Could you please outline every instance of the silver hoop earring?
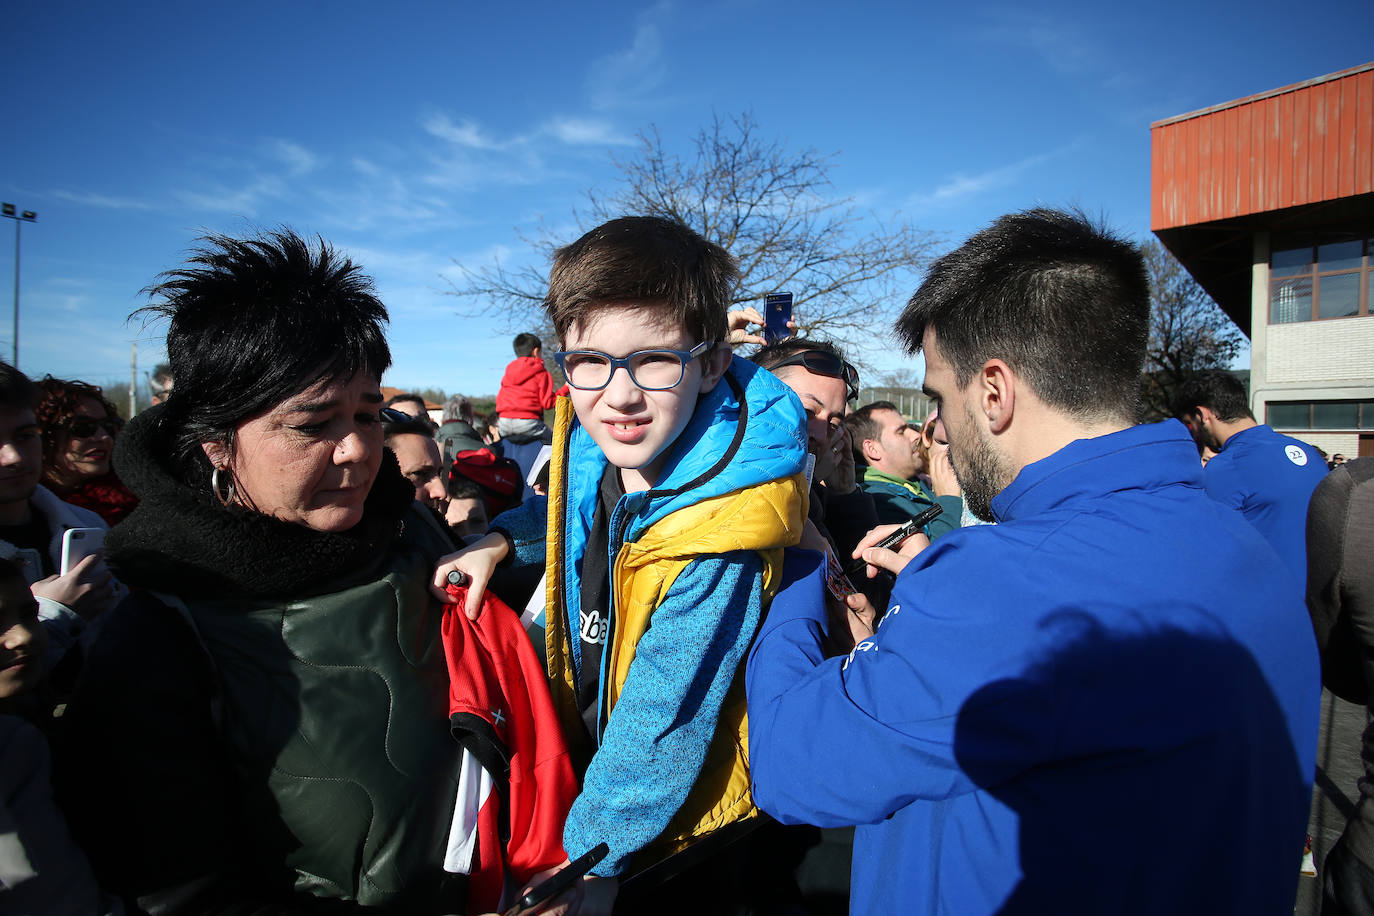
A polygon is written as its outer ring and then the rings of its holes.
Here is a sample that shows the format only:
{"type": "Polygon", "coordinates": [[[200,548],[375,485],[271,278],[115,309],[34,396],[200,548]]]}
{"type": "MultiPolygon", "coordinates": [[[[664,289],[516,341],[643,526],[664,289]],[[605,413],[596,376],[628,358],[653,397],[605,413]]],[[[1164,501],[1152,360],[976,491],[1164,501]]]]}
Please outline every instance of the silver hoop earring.
{"type": "Polygon", "coordinates": [[[212,471],[211,484],[212,491],[222,506],[229,506],[236,499],[236,489],[233,474],[225,469],[216,466],[212,471]],[[221,469],[226,471],[225,478],[228,485],[222,490],[220,483],[221,469]]]}

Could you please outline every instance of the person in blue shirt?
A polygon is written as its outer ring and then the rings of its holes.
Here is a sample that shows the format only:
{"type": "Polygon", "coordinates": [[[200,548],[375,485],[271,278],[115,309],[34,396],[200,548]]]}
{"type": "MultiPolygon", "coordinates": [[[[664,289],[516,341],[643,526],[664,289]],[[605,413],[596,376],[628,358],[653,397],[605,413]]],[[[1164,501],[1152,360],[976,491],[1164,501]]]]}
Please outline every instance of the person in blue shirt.
{"type": "Polygon", "coordinates": [[[1148,285],[1138,249],[1077,215],[1036,209],[1003,217],[934,264],[897,323],[898,339],[926,356],[925,392],[936,402],[966,503],[977,516],[1000,523],[951,531],[931,546],[918,534],[894,553],[871,546],[882,528],[861,543],[855,555],[898,574],[890,603],[875,632],[845,614],[855,641],[849,654],[824,658],[825,639],[842,635],[826,604],[825,568],[813,553],[791,550],[781,590],[750,653],[746,674],[754,798],[784,824],[855,825],[851,905],[852,913],[1291,913],[1313,773],[1320,683],[1317,654],[1300,587],[1243,517],[1205,497],[1195,445],[1181,423],[1134,426],[1149,317],[1148,285]]]}
{"type": "Polygon", "coordinates": [[[1301,583],[1306,578],[1307,560],[1305,533],[1307,513],[1312,494],[1329,470],[1317,449],[1257,422],[1248,405],[1245,387],[1234,375],[1219,369],[1196,373],[1182,383],[1171,398],[1172,414],[1186,425],[1200,447],[1210,448],[1216,455],[1207,463],[1204,475],[1206,491],[1213,499],[1240,511],[1273,546],[1301,583]]]}

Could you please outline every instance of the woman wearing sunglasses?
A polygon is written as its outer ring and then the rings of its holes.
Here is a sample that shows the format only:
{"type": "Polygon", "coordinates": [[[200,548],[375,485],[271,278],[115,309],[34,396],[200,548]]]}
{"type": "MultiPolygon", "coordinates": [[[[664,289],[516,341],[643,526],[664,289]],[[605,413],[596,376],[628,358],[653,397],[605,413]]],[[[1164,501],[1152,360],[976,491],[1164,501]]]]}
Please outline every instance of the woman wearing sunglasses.
{"type": "Polygon", "coordinates": [[[138,498],[120,482],[110,467],[114,438],[121,425],[112,404],[104,398],[100,387],[79,381],[65,381],[48,376],[39,383],[40,399],[35,413],[42,431],[44,466],[42,483],[64,501],[94,511],[111,527],[129,514],[138,503],[138,498]]]}

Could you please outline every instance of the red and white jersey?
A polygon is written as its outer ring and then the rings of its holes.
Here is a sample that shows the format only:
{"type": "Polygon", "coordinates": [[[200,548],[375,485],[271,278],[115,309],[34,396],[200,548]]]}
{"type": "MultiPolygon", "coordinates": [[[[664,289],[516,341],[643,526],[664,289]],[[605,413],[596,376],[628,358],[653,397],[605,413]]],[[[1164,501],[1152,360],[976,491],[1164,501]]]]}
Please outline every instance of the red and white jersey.
{"type": "Polygon", "coordinates": [[[445,862],[447,872],[469,875],[468,897],[470,913],[504,909],[504,888],[517,892],[539,871],[560,864],[567,858],[562,843],[563,823],[578,789],[568,751],[551,701],[543,665],[520,624],[519,617],[488,590],[477,622],[469,621],[462,611],[465,590],[453,589],[459,603],[446,606],[442,635],[450,677],[450,721],[454,736],[463,748],[458,788],[445,862]]]}

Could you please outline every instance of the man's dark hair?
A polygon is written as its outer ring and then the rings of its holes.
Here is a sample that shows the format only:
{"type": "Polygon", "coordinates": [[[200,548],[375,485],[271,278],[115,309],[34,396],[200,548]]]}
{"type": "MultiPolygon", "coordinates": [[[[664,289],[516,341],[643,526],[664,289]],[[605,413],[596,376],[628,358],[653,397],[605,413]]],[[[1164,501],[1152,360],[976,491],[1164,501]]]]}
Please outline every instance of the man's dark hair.
{"type": "Polygon", "coordinates": [[[1248,402],[1248,396],[1244,384],[1233,374],[1223,370],[1207,370],[1190,375],[1174,391],[1170,403],[1172,415],[1179,418],[1196,414],[1201,406],[1208,407],[1221,421],[1234,421],[1243,418],[1255,419],[1248,402]]]}
{"type": "Polygon", "coordinates": [[[1135,420],[1148,334],[1150,303],[1148,279],[1139,249],[1076,212],[1035,209],[1004,216],[935,263],[896,323],[896,333],[910,354],[921,350],[925,329],[934,328],[940,351],[952,366],[957,385],[965,387],[990,358],[1003,359],[1047,405],[1083,418],[1110,416],[1135,420]]]}
{"type": "Polygon", "coordinates": [[[901,416],[900,410],[892,402],[880,400],[866,405],[847,415],[844,421],[850,432],[852,444],[856,457],[863,458],[862,445],[865,440],[877,440],[881,436],[882,428],[879,422],[873,415],[879,411],[891,411],[901,416]]]}
{"type": "Polygon", "coordinates": [[[16,409],[35,409],[38,398],[38,390],[36,385],[24,374],[6,362],[0,361],[0,406],[16,409]]]}
{"type": "Polygon", "coordinates": [[[527,357],[531,356],[534,350],[542,347],[542,343],[539,337],[531,333],[523,332],[516,336],[513,343],[513,347],[515,354],[519,357],[527,357]]]}
{"type": "Polygon", "coordinates": [[[236,426],[326,379],[351,379],[361,372],[379,379],[392,360],[383,327],[388,317],[369,277],[320,238],[313,246],[285,227],[248,240],[216,235],[205,236],[183,268],[166,272],[147,292],[163,300],[139,311],[170,319],[166,345],[177,394],[166,401],[161,423],[170,431],[171,460],[176,474],[191,487],[208,486],[211,467],[199,443],[219,442],[232,451],[236,426]]]}
{"type": "Polygon", "coordinates": [[[422,412],[427,410],[424,398],[417,394],[406,392],[402,392],[397,394],[386,400],[385,406],[393,406],[398,403],[414,403],[420,406],[422,412]]]}
{"type": "Polygon", "coordinates": [[[473,498],[486,500],[489,491],[475,481],[456,473],[449,473],[447,483],[448,496],[452,499],[464,499],[473,498]]]}
{"type": "Polygon", "coordinates": [[[844,360],[844,355],[835,344],[824,340],[791,337],[759,348],[749,359],[762,368],[771,370],[786,359],[799,353],[810,351],[824,352],[844,360]]]}
{"type": "Polygon", "coordinates": [[[385,441],[389,441],[393,436],[407,434],[414,434],[433,439],[433,430],[431,425],[425,420],[402,414],[406,419],[387,419],[383,421],[382,426],[385,441]]]}
{"type": "Polygon", "coordinates": [[[544,305],[561,339],[566,341],[573,326],[598,309],[610,305],[666,305],[673,320],[698,341],[723,341],[728,334],[727,313],[740,274],[734,258],[725,250],[681,223],[663,218],[639,216],[614,219],[596,228],[556,252],[544,305]]]}

